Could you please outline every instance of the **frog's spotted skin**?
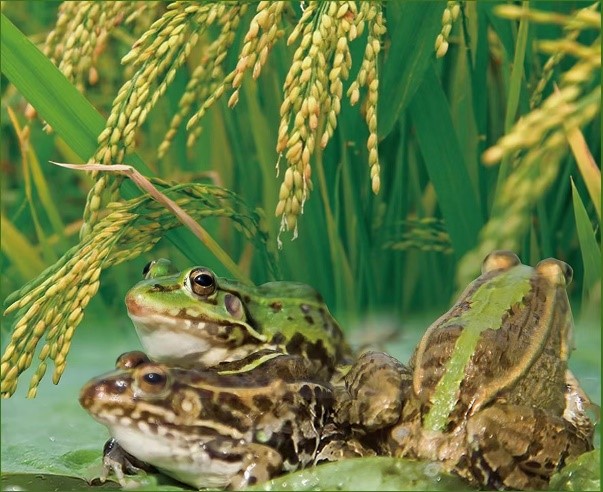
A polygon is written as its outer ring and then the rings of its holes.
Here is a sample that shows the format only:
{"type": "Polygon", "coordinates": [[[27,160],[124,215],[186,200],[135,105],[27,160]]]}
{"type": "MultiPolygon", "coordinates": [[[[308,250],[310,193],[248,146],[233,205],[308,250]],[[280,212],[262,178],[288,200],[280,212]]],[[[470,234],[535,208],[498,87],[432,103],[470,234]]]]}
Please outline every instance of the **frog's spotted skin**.
{"type": "Polygon", "coordinates": [[[349,351],[337,322],[333,319],[317,291],[307,285],[293,282],[272,282],[256,287],[217,277],[208,268],[196,267],[176,274],[157,276],[168,270],[166,259],[151,266],[145,279],[132,288],[125,297],[128,313],[134,323],[144,348],[154,361],[190,366],[211,367],[221,362],[239,360],[259,350],[267,348],[291,354],[302,355],[312,362],[316,373],[328,377],[340,361],[346,357],[349,351]]]}
{"type": "Polygon", "coordinates": [[[593,425],[583,410],[588,400],[566,366],[571,346],[572,318],[566,288],[571,280],[571,268],[560,260],[544,259],[534,268],[523,265],[512,252],[496,251],[484,260],[482,275],[469,286],[450,310],[433,323],[423,336],[411,359],[409,369],[400,368],[398,361],[369,353],[360,357],[345,378],[347,395],[339,396],[340,420],[348,420],[358,433],[374,440],[378,453],[442,462],[446,467],[481,487],[501,489],[545,489],[551,475],[564,466],[567,461],[593,448],[593,425]],[[395,408],[396,404],[402,405],[398,422],[387,428],[390,418],[375,423],[369,412],[358,411],[367,404],[360,396],[368,390],[382,387],[391,389],[378,395],[384,399],[379,408],[395,408]],[[398,371],[400,383],[392,385],[398,371]]]}
{"type": "Polygon", "coordinates": [[[109,428],[126,450],[194,486],[244,486],[305,463],[376,453],[439,462],[478,487],[501,489],[538,489],[546,487],[550,476],[570,459],[593,448],[593,425],[583,409],[589,401],[567,368],[573,322],[565,288],[571,280],[571,267],[557,260],[548,258],[531,269],[510,252],[494,252],[484,260],[482,275],[470,284],[452,308],[432,324],[418,345],[407,368],[386,354],[364,353],[344,377],[345,387],[331,388],[325,381],[348,353],[340,331],[314,290],[302,284],[274,283],[251,287],[217,277],[203,266],[168,276],[169,263],[151,264],[144,280],[129,292],[126,305],[144,344],[153,359],[179,365],[213,367],[212,376],[194,376],[208,371],[178,369],[150,363],[141,356],[122,361],[118,380],[90,383],[82,392],[82,404],[109,428]],[[190,456],[190,436],[207,439],[188,427],[195,408],[218,401],[224,413],[209,419],[221,436],[194,456],[195,465],[182,463],[183,448],[190,456]],[[141,367],[167,375],[168,384],[151,399],[141,367]],[[179,412],[173,402],[187,401],[179,412]],[[129,392],[129,399],[121,400],[119,394],[129,392]],[[249,427],[249,419],[262,424],[249,427]],[[327,417],[332,408],[338,413],[327,417]],[[190,420],[177,420],[177,414],[190,420]]]}
{"type": "MultiPolygon", "coordinates": [[[[114,441],[110,441],[109,452],[115,454],[119,449],[179,480],[195,487],[226,487],[239,488],[266,480],[283,471],[289,471],[313,463],[317,456],[322,430],[329,417],[332,405],[332,393],[329,386],[307,380],[284,380],[273,376],[275,371],[262,367],[245,373],[224,374],[211,370],[180,369],[150,362],[144,354],[137,352],[122,355],[117,363],[118,371],[95,379],[85,385],[80,394],[80,403],[97,420],[107,426],[114,441]]],[[[124,483],[120,464],[106,459],[105,463],[114,468],[124,483]]],[[[286,361],[297,357],[280,355],[286,361]]]]}

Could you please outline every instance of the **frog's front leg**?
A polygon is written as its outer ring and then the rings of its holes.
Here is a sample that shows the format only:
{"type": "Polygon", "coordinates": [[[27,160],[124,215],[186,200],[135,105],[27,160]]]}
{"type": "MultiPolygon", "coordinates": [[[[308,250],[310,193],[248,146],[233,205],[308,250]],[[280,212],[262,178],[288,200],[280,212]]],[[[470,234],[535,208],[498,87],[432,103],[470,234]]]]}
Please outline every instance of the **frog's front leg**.
{"type": "Polygon", "coordinates": [[[319,447],[314,459],[313,464],[317,465],[326,462],[339,461],[345,459],[369,456],[375,456],[377,453],[367,445],[348,433],[345,429],[337,425],[333,422],[329,422],[323,428],[319,447]]]}
{"type": "Polygon", "coordinates": [[[265,482],[278,474],[282,470],[283,459],[280,453],[271,447],[261,444],[251,443],[241,445],[242,457],[241,467],[239,471],[230,481],[229,488],[237,490],[259,483],[265,482]]]}
{"type": "Polygon", "coordinates": [[[377,430],[396,423],[399,419],[406,388],[410,387],[412,377],[409,370],[394,358],[382,352],[371,351],[362,354],[352,366],[344,378],[345,384],[345,389],[340,389],[337,393],[335,412],[335,421],[340,424],[346,423],[369,432],[377,430]]]}
{"type": "Polygon", "coordinates": [[[138,459],[125,451],[113,437],[105,443],[103,450],[103,470],[100,478],[101,482],[105,481],[112,471],[122,487],[127,487],[127,481],[123,473],[133,475],[143,471],[149,472],[154,471],[154,467],[138,459]]]}
{"type": "Polygon", "coordinates": [[[469,451],[468,462],[465,468],[461,463],[458,473],[491,488],[502,489],[541,489],[547,486],[550,476],[564,466],[568,458],[572,458],[592,449],[592,442],[567,421],[541,409],[508,404],[496,404],[479,412],[467,420],[467,439],[469,451]]]}

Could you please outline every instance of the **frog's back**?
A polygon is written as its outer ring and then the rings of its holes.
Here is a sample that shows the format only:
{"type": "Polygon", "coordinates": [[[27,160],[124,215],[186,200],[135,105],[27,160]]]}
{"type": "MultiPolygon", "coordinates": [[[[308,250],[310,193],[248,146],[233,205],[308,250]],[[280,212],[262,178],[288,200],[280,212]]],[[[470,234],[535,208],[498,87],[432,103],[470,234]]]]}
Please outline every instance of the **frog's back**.
{"type": "Polygon", "coordinates": [[[274,281],[265,283],[257,287],[258,291],[265,297],[278,297],[290,299],[302,299],[309,302],[313,301],[319,303],[323,303],[324,301],[321,295],[316,289],[309,285],[301,282],[287,281],[274,281]]]}
{"type": "Polygon", "coordinates": [[[258,332],[265,336],[270,344],[282,347],[285,352],[296,355],[301,355],[317,363],[329,372],[349,354],[350,350],[344,340],[343,334],[337,322],[330,313],[319,292],[311,286],[300,282],[282,281],[269,282],[258,286],[245,286],[235,281],[221,279],[221,289],[231,291],[240,297],[245,308],[248,321],[258,332]]]}

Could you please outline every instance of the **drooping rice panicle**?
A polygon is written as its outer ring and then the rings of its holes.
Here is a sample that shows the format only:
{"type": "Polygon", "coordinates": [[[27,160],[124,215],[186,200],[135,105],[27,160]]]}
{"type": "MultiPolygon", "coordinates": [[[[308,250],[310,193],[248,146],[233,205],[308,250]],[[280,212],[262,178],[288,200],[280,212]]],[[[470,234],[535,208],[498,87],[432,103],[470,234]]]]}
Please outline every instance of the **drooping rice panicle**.
{"type": "MultiPolygon", "coordinates": [[[[18,299],[13,295],[5,314],[13,313],[17,319],[10,340],[1,359],[1,395],[9,398],[16,389],[18,376],[31,365],[35,352],[44,336],[45,340],[38,357],[40,362],[31,380],[28,396],[34,397],[38,385],[48,368],[48,358],[54,361],[53,381],[56,385],[64,371],[72,338],[88,304],[100,287],[100,273],[109,267],[135,258],[148,251],[170,230],[182,225],[178,218],[148,195],[125,201],[111,203],[107,206],[109,213],[97,222],[88,236],[64,255],[54,268],[50,268],[17,292],[18,299]]],[[[250,241],[256,243],[258,250],[266,252],[269,266],[274,264],[266,247],[267,235],[260,229],[259,217],[244,204],[236,195],[218,187],[196,184],[168,185],[155,179],[155,185],[162,186],[164,193],[187,211],[196,221],[208,217],[224,217],[232,220],[250,241]]]]}
{"type": "MultiPolygon", "coordinates": [[[[505,157],[512,157],[514,165],[496,197],[490,219],[482,229],[478,246],[464,256],[458,268],[457,286],[466,285],[475,275],[479,259],[494,249],[519,250],[518,242],[530,224],[531,210],[558,175],[562,161],[568,151],[567,131],[571,129],[579,128],[590,122],[600,114],[601,102],[600,84],[595,83],[601,68],[601,35],[590,44],[578,43],[576,31],[591,30],[601,30],[601,13],[591,6],[568,15],[523,8],[511,5],[500,5],[496,11],[501,16],[513,19],[526,18],[533,22],[552,23],[564,26],[564,37],[556,40],[543,40],[536,46],[540,51],[552,56],[553,63],[562,58],[575,58],[574,64],[559,76],[559,87],[526,114],[520,118],[506,135],[502,136],[496,144],[485,151],[482,157],[485,164],[494,165],[505,157]]],[[[542,89],[537,85],[534,103],[540,101],[542,89]]]]}

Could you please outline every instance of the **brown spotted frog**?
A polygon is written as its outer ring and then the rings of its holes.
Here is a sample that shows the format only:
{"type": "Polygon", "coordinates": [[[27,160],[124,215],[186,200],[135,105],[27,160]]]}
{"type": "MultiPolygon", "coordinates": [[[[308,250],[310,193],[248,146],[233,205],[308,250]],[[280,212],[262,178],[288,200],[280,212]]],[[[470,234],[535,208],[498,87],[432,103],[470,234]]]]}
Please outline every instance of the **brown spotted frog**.
{"type": "Polygon", "coordinates": [[[363,354],[345,377],[346,389],[339,397],[337,419],[372,444],[380,454],[437,461],[477,486],[498,489],[541,489],[546,487],[550,476],[564,466],[567,461],[593,448],[593,425],[584,410],[589,401],[568,368],[573,322],[566,289],[572,278],[572,270],[567,264],[555,259],[542,260],[534,269],[522,264],[516,255],[507,251],[495,251],[484,260],[481,276],[470,284],[452,308],[432,324],[419,342],[407,367],[383,353],[363,354]]]}
{"type": "Polygon", "coordinates": [[[105,448],[105,468],[114,470],[122,485],[127,485],[123,473],[134,471],[143,466],[152,465],[166,474],[195,487],[221,488],[227,487],[236,489],[266,480],[280,473],[303,467],[320,459],[319,450],[327,437],[323,431],[331,412],[333,398],[331,389],[326,385],[302,378],[297,371],[299,356],[282,355],[263,363],[261,367],[246,372],[184,369],[153,362],[142,352],[131,352],[118,357],[117,371],[89,381],[81,390],[80,403],[93,417],[108,428],[112,439],[105,448]]]}

